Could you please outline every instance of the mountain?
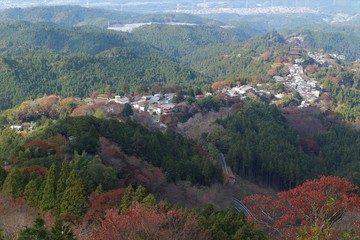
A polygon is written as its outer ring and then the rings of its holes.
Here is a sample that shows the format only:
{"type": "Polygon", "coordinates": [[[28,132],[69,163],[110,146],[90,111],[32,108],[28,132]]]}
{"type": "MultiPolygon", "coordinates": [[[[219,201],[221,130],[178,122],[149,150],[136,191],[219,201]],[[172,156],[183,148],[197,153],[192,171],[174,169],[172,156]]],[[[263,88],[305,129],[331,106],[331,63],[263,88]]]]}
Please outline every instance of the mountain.
{"type": "Polygon", "coordinates": [[[360,58],[360,48],[358,43],[360,40],[360,28],[353,24],[324,24],[320,25],[316,25],[303,27],[296,31],[290,30],[286,31],[292,35],[300,35],[304,37],[304,41],[302,42],[302,46],[306,48],[315,49],[322,49],[327,52],[341,54],[346,56],[347,60],[354,61],[360,58]]]}
{"type": "Polygon", "coordinates": [[[139,28],[133,31],[132,35],[137,41],[141,41],[163,52],[168,56],[172,58],[181,60],[181,58],[190,54],[194,51],[201,47],[212,46],[223,43],[239,43],[250,38],[250,35],[238,29],[228,29],[216,26],[203,25],[187,26],[176,26],[161,24],[152,24],[152,25],[139,28]]]}
{"type": "Polygon", "coordinates": [[[1,108],[4,109],[15,105],[32,96],[41,96],[44,94],[58,94],[62,96],[77,96],[81,97],[88,96],[94,91],[103,90],[106,86],[110,86],[113,91],[117,92],[121,90],[124,84],[128,84],[133,91],[137,90],[141,85],[149,86],[154,84],[165,85],[178,84],[184,86],[209,84],[209,79],[194,71],[189,68],[163,58],[152,56],[139,56],[132,53],[125,49],[115,48],[95,55],[79,54],[62,55],[54,53],[31,53],[18,57],[3,57],[0,59],[1,63],[1,70],[0,83],[2,91],[1,96],[1,108]]]}
{"type": "Polygon", "coordinates": [[[179,13],[149,14],[142,14],[127,12],[94,8],[89,8],[77,6],[53,6],[41,7],[15,8],[1,10],[0,22],[5,22],[7,23],[20,20],[35,23],[52,23],[63,26],[82,26],[86,25],[95,26],[102,28],[106,27],[110,24],[120,24],[133,23],[152,22],[163,23],[174,22],[200,24],[211,24],[222,25],[221,22],[192,15],[179,13]]]}
{"type": "Polygon", "coordinates": [[[93,27],[63,27],[50,24],[35,24],[21,21],[17,21],[9,25],[5,23],[0,24],[0,43],[1,47],[0,52],[3,55],[19,55],[33,51],[45,51],[56,52],[64,54],[75,53],[83,53],[96,54],[107,49],[115,47],[126,47],[138,53],[145,54],[152,51],[158,52],[148,46],[133,40],[128,34],[120,32],[110,31],[93,27]]]}
{"type": "Polygon", "coordinates": [[[42,7],[18,8],[6,9],[1,11],[0,22],[9,22],[17,20],[28,21],[28,22],[39,23],[45,22],[46,23],[54,23],[59,25],[66,26],[85,25],[85,24],[98,26],[103,27],[107,26],[109,21],[114,22],[120,22],[126,19],[131,18],[138,15],[134,13],[126,13],[115,11],[91,8],[87,8],[78,6],[53,6],[51,7],[42,7]]]}

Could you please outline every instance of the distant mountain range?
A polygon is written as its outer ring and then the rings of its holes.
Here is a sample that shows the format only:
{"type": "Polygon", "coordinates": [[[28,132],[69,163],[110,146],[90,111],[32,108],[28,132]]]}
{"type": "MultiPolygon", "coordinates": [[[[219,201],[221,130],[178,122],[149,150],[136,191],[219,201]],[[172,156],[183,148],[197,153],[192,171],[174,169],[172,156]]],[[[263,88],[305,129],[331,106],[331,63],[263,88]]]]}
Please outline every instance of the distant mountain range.
{"type": "Polygon", "coordinates": [[[224,8],[246,8],[269,7],[275,6],[298,7],[304,7],[317,8],[321,10],[332,11],[355,12],[359,10],[360,4],[360,0],[316,0],[312,1],[308,0],[249,0],[237,1],[233,0],[221,1],[205,1],[199,0],[195,1],[185,0],[172,1],[158,0],[146,0],[148,1],[138,0],[132,1],[128,0],[114,1],[84,0],[63,0],[59,1],[43,0],[22,1],[16,0],[17,1],[0,0],[0,8],[9,8],[41,6],[66,5],[79,5],[93,8],[96,7],[105,8],[114,10],[135,12],[150,13],[174,10],[186,10],[210,8],[215,8],[219,7],[224,8]]]}

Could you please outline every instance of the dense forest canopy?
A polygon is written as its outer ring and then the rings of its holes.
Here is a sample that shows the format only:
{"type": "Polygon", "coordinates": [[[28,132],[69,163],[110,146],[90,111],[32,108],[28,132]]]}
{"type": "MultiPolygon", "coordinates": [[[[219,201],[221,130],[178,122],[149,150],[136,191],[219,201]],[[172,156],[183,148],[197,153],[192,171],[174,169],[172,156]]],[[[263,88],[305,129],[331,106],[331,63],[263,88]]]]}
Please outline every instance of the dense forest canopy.
{"type": "Polygon", "coordinates": [[[95,55],[81,54],[61,55],[54,53],[46,53],[40,52],[32,53],[19,57],[5,57],[1,58],[1,82],[3,90],[1,104],[2,109],[10,107],[20,103],[24,100],[34,96],[41,96],[45,94],[57,94],[63,96],[76,96],[80,97],[89,96],[93,91],[102,90],[108,86],[115,93],[123,90],[123,86],[127,84],[135,92],[140,85],[150,86],[155,84],[164,85],[180,84],[186,86],[196,84],[201,85],[209,82],[208,78],[186,67],[160,57],[150,56],[138,56],[125,49],[119,48],[115,48],[95,55]]]}
{"type": "Polygon", "coordinates": [[[207,139],[214,143],[222,152],[226,154],[226,159],[234,171],[246,178],[278,188],[290,188],[303,182],[321,175],[335,175],[345,177],[359,185],[358,170],[357,164],[359,153],[359,132],[353,129],[336,125],[330,125],[328,132],[315,135],[306,147],[319,148],[318,154],[306,153],[298,132],[291,128],[276,107],[256,102],[248,102],[233,116],[218,122],[226,129],[222,132],[210,132],[207,139]]]}

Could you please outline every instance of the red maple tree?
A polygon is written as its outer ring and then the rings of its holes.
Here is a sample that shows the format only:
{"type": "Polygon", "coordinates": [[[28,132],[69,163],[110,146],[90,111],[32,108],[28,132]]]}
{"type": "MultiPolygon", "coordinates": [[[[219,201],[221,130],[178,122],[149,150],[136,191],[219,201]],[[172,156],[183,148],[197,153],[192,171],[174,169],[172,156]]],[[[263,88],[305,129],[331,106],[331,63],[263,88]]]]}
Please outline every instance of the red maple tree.
{"type": "Polygon", "coordinates": [[[360,208],[360,198],[356,195],[357,187],[347,180],[339,177],[329,176],[323,176],[319,179],[309,181],[291,190],[279,193],[277,196],[264,196],[256,195],[245,198],[243,201],[249,208],[253,215],[252,218],[269,231],[269,234],[280,239],[295,239],[301,229],[308,236],[314,233],[314,229],[316,229],[316,234],[331,233],[330,239],[336,239],[335,233],[337,235],[336,223],[340,222],[345,213],[350,213],[359,212],[360,208]]]}

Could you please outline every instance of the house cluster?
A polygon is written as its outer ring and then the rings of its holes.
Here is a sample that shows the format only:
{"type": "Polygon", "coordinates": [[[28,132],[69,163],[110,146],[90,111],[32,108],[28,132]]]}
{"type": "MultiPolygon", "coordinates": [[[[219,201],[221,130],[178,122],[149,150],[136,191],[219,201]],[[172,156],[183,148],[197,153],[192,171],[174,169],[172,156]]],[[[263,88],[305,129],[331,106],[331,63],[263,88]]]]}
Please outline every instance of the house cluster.
{"type": "Polygon", "coordinates": [[[328,62],[332,59],[336,59],[341,61],[345,61],[346,60],[346,56],[338,54],[325,54],[317,52],[308,52],[308,56],[313,59],[314,59],[315,62],[322,65],[328,62]]]}
{"type": "Polygon", "coordinates": [[[32,131],[35,126],[35,122],[31,121],[33,122],[24,122],[20,124],[22,125],[11,125],[10,128],[11,129],[18,132],[25,131],[32,131]]]}
{"type": "Polygon", "coordinates": [[[289,73],[286,77],[278,76],[274,76],[275,81],[284,84],[288,89],[292,91],[294,90],[298,92],[303,99],[302,104],[298,107],[305,107],[309,106],[315,102],[319,97],[321,92],[321,88],[316,80],[306,78],[304,74],[304,70],[302,66],[298,64],[294,64],[289,66],[289,73]]]}
{"type": "Polygon", "coordinates": [[[115,96],[115,98],[110,100],[112,102],[120,103],[121,104],[125,104],[127,103],[131,105],[133,109],[137,110],[140,112],[147,112],[154,115],[170,114],[174,109],[176,105],[172,103],[173,98],[175,97],[175,93],[169,93],[165,94],[160,94],[140,96],[137,96],[131,99],[127,97],[125,97],[115,96]]]}
{"type": "Polygon", "coordinates": [[[240,98],[240,100],[243,100],[250,96],[257,96],[261,97],[266,96],[270,96],[271,94],[269,91],[259,90],[251,86],[247,85],[243,85],[239,86],[240,85],[230,88],[224,88],[222,92],[224,94],[229,98],[233,99],[234,98],[240,98]]]}

